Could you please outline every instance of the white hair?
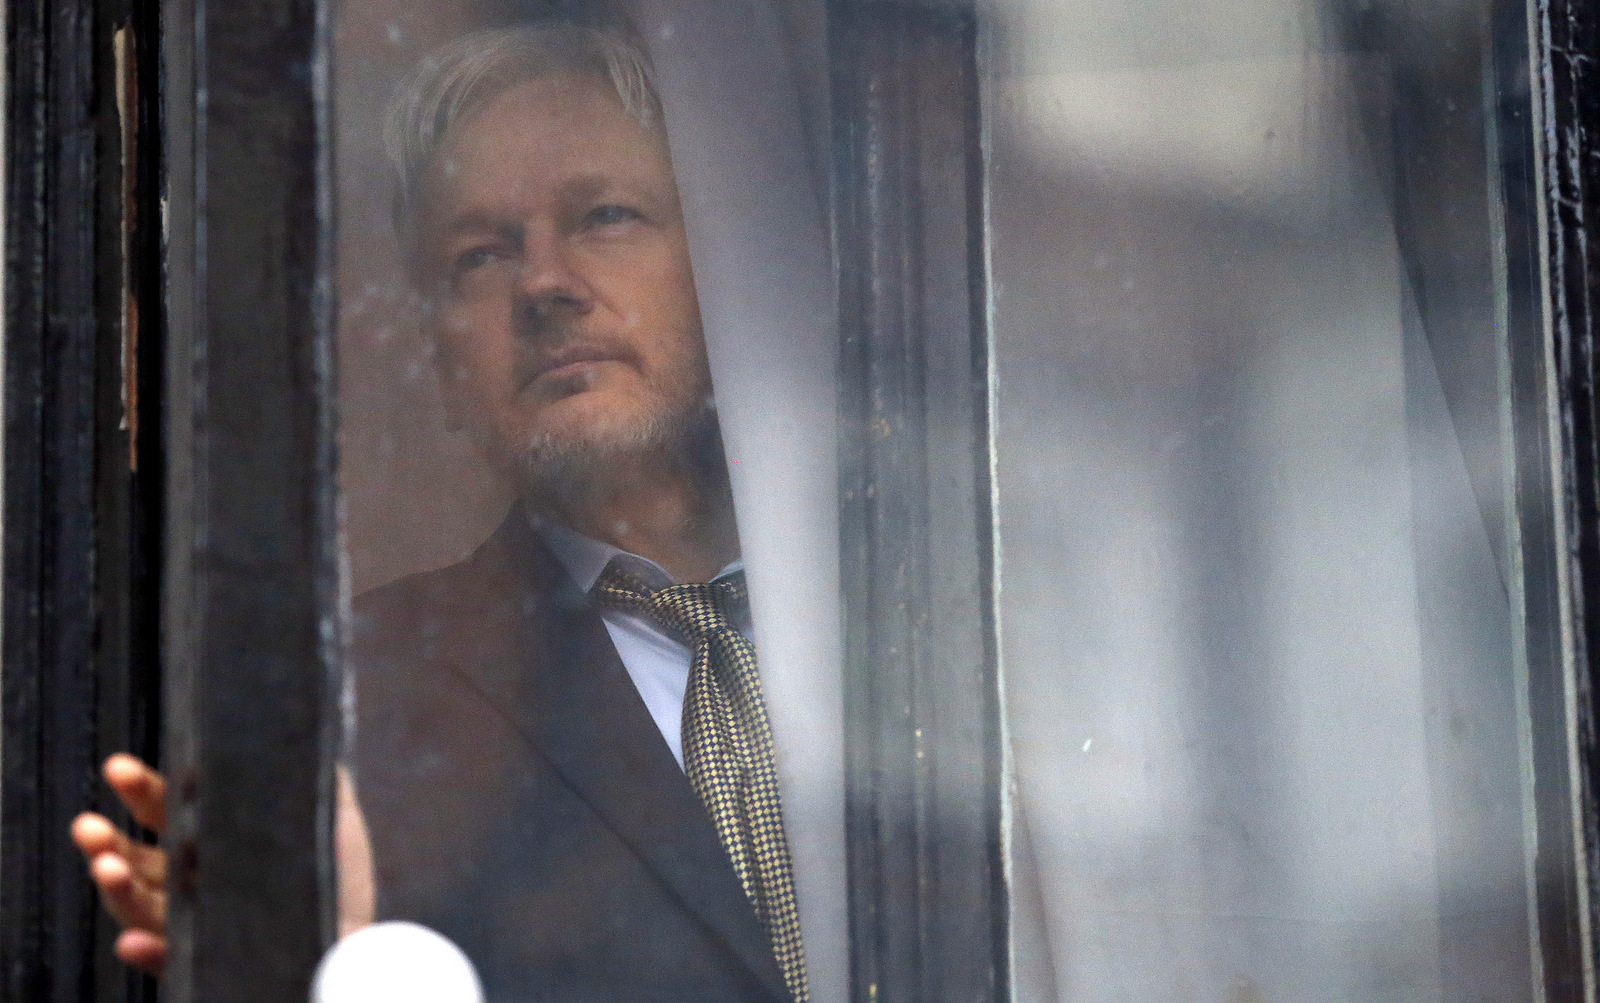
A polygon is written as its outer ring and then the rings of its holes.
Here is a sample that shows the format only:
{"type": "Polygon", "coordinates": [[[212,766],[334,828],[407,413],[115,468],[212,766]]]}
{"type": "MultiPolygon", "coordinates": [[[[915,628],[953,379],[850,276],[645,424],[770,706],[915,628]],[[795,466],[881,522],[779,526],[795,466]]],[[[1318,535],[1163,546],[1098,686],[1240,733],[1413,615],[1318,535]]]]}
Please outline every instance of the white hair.
{"type": "Polygon", "coordinates": [[[477,107],[518,83],[551,75],[576,74],[604,81],[615,91],[625,110],[647,128],[660,129],[661,111],[649,58],[638,44],[619,31],[561,22],[549,22],[473,33],[458,38],[425,57],[399,84],[386,113],[383,138],[395,181],[395,221],[404,243],[414,239],[414,221],[426,171],[453,126],[477,107]]]}

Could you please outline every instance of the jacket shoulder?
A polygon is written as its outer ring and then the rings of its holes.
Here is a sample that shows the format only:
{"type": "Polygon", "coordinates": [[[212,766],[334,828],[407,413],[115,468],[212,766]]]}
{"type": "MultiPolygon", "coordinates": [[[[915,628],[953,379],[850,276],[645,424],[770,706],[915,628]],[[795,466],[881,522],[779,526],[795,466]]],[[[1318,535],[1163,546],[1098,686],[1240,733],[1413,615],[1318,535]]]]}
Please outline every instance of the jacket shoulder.
{"type": "Polygon", "coordinates": [[[351,651],[360,670],[362,661],[386,651],[403,650],[410,659],[426,658],[428,652],[443,643],[453,645],[503,632],[547,604],[556,584],[556,565],[542,549],[504,527],[464,560],[439,569],[412,574],[362,594],[353,603],[349,637],[351,651]]]}
{"type": "Polygon", "coordinates": [[[374,589],[358,597],[352,605],[350,638],[354,649],[360,651],[377,644],[414,642],[441,632],[444,627],[504,598],[496,595],[494,587],[486,582],[480,554],[475,554],[462,561],[443,568],[412,574],[374,589]]]}

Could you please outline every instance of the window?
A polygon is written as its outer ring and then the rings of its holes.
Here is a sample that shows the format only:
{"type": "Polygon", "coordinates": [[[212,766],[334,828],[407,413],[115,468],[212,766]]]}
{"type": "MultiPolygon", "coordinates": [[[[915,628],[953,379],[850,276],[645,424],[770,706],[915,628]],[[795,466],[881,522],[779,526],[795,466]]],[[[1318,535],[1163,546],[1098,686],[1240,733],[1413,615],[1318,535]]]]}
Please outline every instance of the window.
{"type": "Polygon", "coordinates": [[[1592,998],[1589,611],[1596,521],[1589,353],[1592,19],[1575,5],[1257,0],[1195,4],[770,2],[123,4],[8,7],[4,755],[0,916],[8,993],[32,1000],[303,997],[328,948],[374,923],[411,920],[443,933],[470,959],[488,1000],[538,998],[1559,1000],[1592,998]],[[123,973],[65,829],[78,809],[110,806],[93,764],[118,748],[158,760],[169,781],[169,951],[160,988],[123,973]]]}

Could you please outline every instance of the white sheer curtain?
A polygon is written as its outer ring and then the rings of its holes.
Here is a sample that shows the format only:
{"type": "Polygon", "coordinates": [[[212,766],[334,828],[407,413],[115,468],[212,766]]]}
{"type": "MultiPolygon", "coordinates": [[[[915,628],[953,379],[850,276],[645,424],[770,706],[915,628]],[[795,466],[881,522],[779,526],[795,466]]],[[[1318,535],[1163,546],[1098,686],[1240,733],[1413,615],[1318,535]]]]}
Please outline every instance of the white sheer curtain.
{"type": "MultiPolygon", "coordinates": [[[[1376,168],[1388,151],[1365,148],[1349,99],[1381,83],[1381,66],[1315,52],[1310,6],[1276,0],[1186,8],[1145,0],[1136,31],[1120,5],[1007,0],[984,6],[1001,485],[1003,650],[1017,786],[1014,882],[1017,998],[1297,1000],[1524,998],[1530,980],[1510,606],[1428,345],[1412,308],[1376,168]]],[[[835,411],[836,315],[818,154],[827,121],[818,96],[821,4],[750,0],[636,0],[631,8],[655,58],[691,241],[775,732],[815,998],[848,997],[835,411]]]]}
{"type": "Polygon", "coordinates": [[[1191,999],[1301,1001],[1531,999],[1516,680],[1510,603],[1430,348],[1405,283],[1381,172],[1388,149],[1366,147],[1353,99],[1385,92],[1385,65],[1317,50],[1311,6],[1277,0],[1199,3],[1005,0],[994,3],[988,85],[999,429],[1003,658],[1021,815],[1035,852],[1050,965],[1029,984],[1036,997],[1092,1001],[1191,999]]]}
{"type": "Polygon", "coordinates": [[[631,11],[652,50],[687,224],[717,400],[730,467],[764,685],[773,726],[813,995],[820,1003],[848,999],[848,977],[839,591],[836,408],[837,309],[823,207],[809,138],[816,121],[815,95],[801,86],[807,66],[796,66],[795,11],[782,11],[776,0],[639,0],[631,11]]]}

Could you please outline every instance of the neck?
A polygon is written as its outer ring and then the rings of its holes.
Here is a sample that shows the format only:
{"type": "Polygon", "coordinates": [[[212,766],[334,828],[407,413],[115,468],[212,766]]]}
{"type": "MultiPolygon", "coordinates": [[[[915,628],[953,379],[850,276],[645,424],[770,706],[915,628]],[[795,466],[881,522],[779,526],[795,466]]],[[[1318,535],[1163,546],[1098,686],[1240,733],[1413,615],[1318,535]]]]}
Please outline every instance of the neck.
{"type": "Polygon", "coordinates": [[[678,457],[651,456],[618,458],[607,463],[604,477],[589,479],[583,485],[537,486],[525,492],[525,500],[536,511],[580,533],[658,563],[676,582],[706,582],[740,555],[727,474],[719,454],[716,463],[695,464],[678,457]]]}

